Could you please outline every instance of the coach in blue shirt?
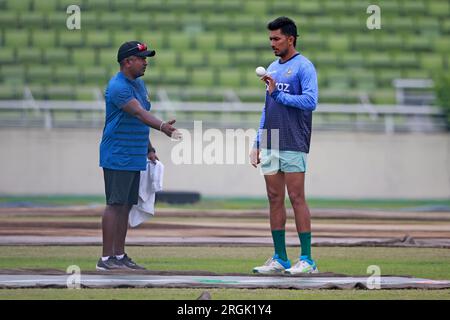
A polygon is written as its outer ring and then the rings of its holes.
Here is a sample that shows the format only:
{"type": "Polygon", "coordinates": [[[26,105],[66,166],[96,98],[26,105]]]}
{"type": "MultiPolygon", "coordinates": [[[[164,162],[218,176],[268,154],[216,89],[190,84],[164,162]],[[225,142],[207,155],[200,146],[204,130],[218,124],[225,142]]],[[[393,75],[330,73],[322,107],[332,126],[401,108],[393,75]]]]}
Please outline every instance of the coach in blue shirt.
{"type": "Polygon", "coordinates": [[[252,165],[256,167],[261,161],[261,168],[264,175],[270,206],[270,223],[275,253],[264,265],[253,268],[254,273],[284,273],[293,274],[318,272],[316,264],[311,255],[311,232],[310,213],[305,198],[304,185],[307,155],[309,151],[312,125],[312,113],[315,109],[318,101],[318,92],[317,77],[314,65],[304,56],[296,50],[297,28],[294,22],[286,17],[279,17],[268,24],[270,43],[275,56],[280,57],[267,68],[267,73],[262,78],[266,85],[266,98],[256,142],[250,156],[252,165]],[[297,230],[301,246],[301,251],[298,262],[292,266],[287,256],[285,242],[286,209],[284,204],[286,187],[294,211],[297,230]]]}
{"type": "Polygon", "coordinates": [[[120,71],[111,78],[105,91],[106,112],[105,125],[100,146],[100,165],[103,169],[106,199],[106,206],[102,220],[103,242],[103,253],[96,266],[97,270],[105,271],[115,269],[144,269],[133,261],[125,252],[125,242],[128,226],[128,218],[132,205],[137,204],[139,187],[140,171],[146,170],[147,156],[152,160],[158,159],[149,139],[149,127],[158,129],[170,137],[176,129],[172,126],[176,120],[165,122],[157,118],[149,112],[151,105],[146,87],[143,81],[140,77],[144,75],[147,65],[146,58],[154,56],[156,51],[148,49],[146,44],[136,41],[130,41],[121,45],[118,51],[117,60],[120,65],[120,71]]]}

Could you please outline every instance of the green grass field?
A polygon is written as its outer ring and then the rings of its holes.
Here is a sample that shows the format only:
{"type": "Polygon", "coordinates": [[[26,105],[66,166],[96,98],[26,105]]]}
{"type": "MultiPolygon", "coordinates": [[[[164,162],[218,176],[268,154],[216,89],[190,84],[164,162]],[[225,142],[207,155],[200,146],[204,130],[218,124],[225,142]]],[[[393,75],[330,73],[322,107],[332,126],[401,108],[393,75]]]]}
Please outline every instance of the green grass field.
{"type": "MultiPolygon", "coordinates": [[[[421,200],[389,199],[331,199],[309,198],[308,203],[311,208],[359,209],[383,209],[387,210],[410,209],[433,206],[445,206],[450,207],[450,199],[421,200]]],[[[14,196],[0,195],[0,205],[13,204],[39,205],[44,206],[48,205],[53,206],[84,205],[104,205],[104,195],[94,196],[14,196]]],[[[237,209],[241,210],[252,209],[262,209],[268,207],[268,202],[266,198],[223,198],[205,197],[195,204],[177,205],[158,202],[157,206],[160,208],[170,208],[201,209],[237,209]]],[[[286,198],[286,206],[290,208],[290,202],[286,198]]]]}
{"type": "MultiPolygon", "coordinates": [[[[313,247],[313,254],[318,263],[321,272],[329,272],[368,276],[366,272],[369,265],[379,265],[382,275],[407,275],[426,278],[445,280],[450,279],[450,249],[402,248],[365,248],[313,247]]],[[[272,247],[222,247],[206,246],[204,247],[129,247],[127,251],[135,260],[151,270],[202,270],[220,273],[250,273],[253,266],[263,263],[272,253],[272,247]]],[[[450,299],[450,290],[281,290],[273,289],[259,290],[237,289],[208,289],[214,299],[254,299],[258,300],[269,299],[450,299]]],[[[70,265],[77,264],[82,270],[93,270],[101,250],[100,247],[58,246],[42,247],[2,246],[0,250],[0,269],[21,268],[52,268],[64,270],[70,265]]],[[[196,299],[204,289],[158,289],[86,289],[78,290],[56,289],[24,289],[0,290],[0,299],[170,299],[196,299]]],[[[288,254],[292,260],[299,254],[296,248],[288,248],[288,254]]]]}

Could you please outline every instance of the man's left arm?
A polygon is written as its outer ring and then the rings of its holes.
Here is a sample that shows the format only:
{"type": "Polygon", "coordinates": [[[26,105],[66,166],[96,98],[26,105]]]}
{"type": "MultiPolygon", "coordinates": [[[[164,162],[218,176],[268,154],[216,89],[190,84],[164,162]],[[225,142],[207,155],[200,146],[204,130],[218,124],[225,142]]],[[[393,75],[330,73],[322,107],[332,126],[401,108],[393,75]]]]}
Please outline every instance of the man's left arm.
{"type": "Polygon", "coordinates": [[[277,89],[274,81],[268,81],[269,85],[269,93],[274,100],[278,103],[284,105],[297,108],[308,111],[312,111],[315,110],[318,100],[318,90],[317,77],[315,69],[312,64],[308,64],[308,65],[299,70],[299,78],[302,90],[302,94],[298,95],[290,94],[277,89]]]}

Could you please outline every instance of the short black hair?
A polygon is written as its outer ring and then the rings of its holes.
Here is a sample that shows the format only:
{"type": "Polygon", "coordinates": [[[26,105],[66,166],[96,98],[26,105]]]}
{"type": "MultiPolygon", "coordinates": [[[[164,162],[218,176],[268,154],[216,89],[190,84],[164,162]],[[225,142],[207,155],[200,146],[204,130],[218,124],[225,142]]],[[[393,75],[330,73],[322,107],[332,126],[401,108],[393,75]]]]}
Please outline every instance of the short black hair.
{"type": "Polygon", "coordinates": [[[272,21],[268,23],[267,28],[272,31],[276,30],[281,29],[281,33],[287,36],[294,36],[294,48],[296,45],[296,41],[298,36],[297,31],[297,27],[294,21],[287,17],[283,16],[279,17],[272,21]]]}

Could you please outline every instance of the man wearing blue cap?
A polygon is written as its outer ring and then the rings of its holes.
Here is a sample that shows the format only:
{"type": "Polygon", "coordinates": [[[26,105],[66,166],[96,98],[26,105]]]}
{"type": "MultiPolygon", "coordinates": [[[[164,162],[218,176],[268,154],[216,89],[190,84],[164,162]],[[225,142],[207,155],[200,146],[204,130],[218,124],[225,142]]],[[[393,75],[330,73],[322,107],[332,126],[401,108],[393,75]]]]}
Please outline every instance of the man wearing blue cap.
{"type": "Polygon", "coordinates": [[[151,107],[147,90],[143,81],[140,77],[144,75],[147,65],[146,57],[154,57],[156,51],[148,49],[146,44],[138,41],[130,41],[121,45],[118,51],[117,60],[120,65],[120,71],[111,78],[105,91],[106,113],[105,124],[100,149],[100,165],[103,169],[106,199],[106,206],[102,220],[103,244],[103,253],[96,266],[97,270],[106,271],[116,269],[145,269],[134,262],[125,252],[125,242],[128,226],[128,217],[132,206],[138,202],[140,171],[146,169],[147,153],[150,160],[156,159],[155,151],[149,140],[149,127],[157,129],[171,137],[176,129],[173,125],[175,120],[165,122],[152,115],[149,111],[151,107]]]}

